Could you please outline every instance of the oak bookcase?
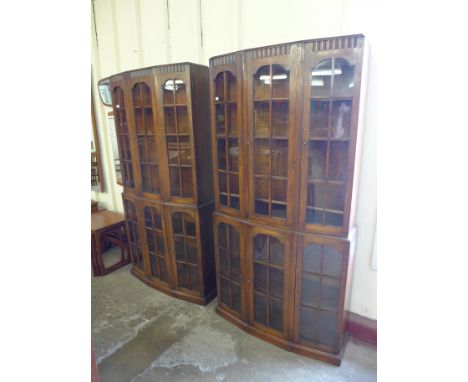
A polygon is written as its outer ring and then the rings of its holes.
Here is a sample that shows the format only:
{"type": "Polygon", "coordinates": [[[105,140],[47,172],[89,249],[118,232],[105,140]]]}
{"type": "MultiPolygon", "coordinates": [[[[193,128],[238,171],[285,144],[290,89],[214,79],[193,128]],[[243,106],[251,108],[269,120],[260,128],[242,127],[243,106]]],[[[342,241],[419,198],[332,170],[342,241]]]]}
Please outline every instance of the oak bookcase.
{"type": "Polygon", "coordinates": [[[209,84],[207,67],[190,63],[163,65],[124,72],[99,81],[100,89],[107,86],[110,93],[114,112],[122,175],[124,207],[129,237],[129,246],[133,264],[132,273],[147,284],[170,295],[196,303],[205,304],[216,296],[215,271],[213,252],[212,223],[213,203],[209,108],[209,84]]]}
{"type": "Polygon", "coordinates": [[[346,324],[356,234],[355,219],[359,159],[361,100],[364,96],[365,52],[364,35],[346,36],[302,41],[245,50],[210,58],[211,123],[214,171],[214,236],[216,260],[218,298],[217,313],[246,331],[288,350],[340,365],[347,335],[346,324]]]}

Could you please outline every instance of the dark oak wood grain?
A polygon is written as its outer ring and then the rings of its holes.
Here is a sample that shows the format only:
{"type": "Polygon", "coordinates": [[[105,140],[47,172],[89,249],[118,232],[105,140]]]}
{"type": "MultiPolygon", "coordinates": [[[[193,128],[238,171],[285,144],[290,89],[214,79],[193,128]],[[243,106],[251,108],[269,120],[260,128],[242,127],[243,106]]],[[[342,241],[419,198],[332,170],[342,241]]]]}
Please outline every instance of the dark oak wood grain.
{"type": "Polygon", "coordinates": [[[364,35],[354,35],[295,42],[251,49],[210,58],[211,123],[215,205],[214,232],[218,293],[218,313],[248,332],[288,350],[340,365],[347,336],[346,324],[348,315],[353,259],[356,238],[355,215],[359,162],[359,148],[362,131],[359,127],[360,103],[364,93],[364,35]],[[232,250],[231,236],[239,237],[239,245],[232,250]],[[237,146],[228,145],[231,138],[237,140],[237,146]],[[232,204],[232,190],[239,203],[232,204]],[[239,268],[240,275],[232,275],[233,268],[239,268]],[[235,134],[231,126],[236,123],[235,134]],[[230,166],[235,159],[234,169],[230,166]]]}
{"type": "Polygon", "coordinates": [[[113,105],[121,162],[124,190],[123,199],[129,238],[129,247],[133,263],[132,274],[150,286],[172,296],[200,304],[207,304],[216,294],[212,230],[213,190],[210,136],[208,67],[190,63],[154,66],[120,73],[108,78],[113,99],[113,105]]]}

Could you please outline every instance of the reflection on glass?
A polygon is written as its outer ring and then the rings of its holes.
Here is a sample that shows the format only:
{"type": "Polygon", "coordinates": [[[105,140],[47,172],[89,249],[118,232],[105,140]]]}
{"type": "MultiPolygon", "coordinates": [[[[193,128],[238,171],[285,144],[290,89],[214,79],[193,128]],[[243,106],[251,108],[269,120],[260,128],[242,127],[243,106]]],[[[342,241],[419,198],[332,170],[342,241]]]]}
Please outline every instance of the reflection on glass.
{"type": "Polygon", "coordinates": [[[179,162],[179,155],[177,139],[176,137],[167,137],[167,142],[168,158],[169,164],[178,164],[179,162]]]}
{"type": "Polygon", "coordinates": [[[324,180],[325,178],[326,155],[327,147],[327,142],[321,141],[311,141],[309,144],[309,167],[308,165],[309,173],[309,178],[315,180],[324,180]]]}
{"type": "Polygon", "coordinates": [[[239,159],[239,151],[238,140],[239,139],[235,138],[234,139],[230,138],[228,141],[229,145],[229,152],[228,150],[229,156],[229,169],[232,171],[237,172],[239,167],[238,163],[239,159]]]}
{"type": "Polygon", "coordinates": [[[340,288],[340,284],[339,280],[325,277],[322,277],[321,291],[320,298],[320,304],[322,308],[328,310],[337,312],[338,310],[340,294],[339,292],[340,288]]]}
{"type": "Polygon", "coordinates": [[[267,274],[268,268],[265,266],[261,264],[254,262],[254,287],[255,291],[265,294],[267,293],[267,274]]]}
{"type": "Polygon", "coordinates": [[[226,299],[220,302],[236,312],[240,313],[241,300],[240,283],[241,270],[240,269],[239,240],[239,233],[235,227],[225,223],[220,223],[218,226],[218,244],[217,251],[221,276],[221,281],[225,286],[226,299]]]}
{"type": "Polygon", "coordinates": [[[264,325],[267,325],[267,318],[266,303],[266,299],[263,295],[255,293],[254,296],[254,319],[255,321],[264,325]]]}
{"type": "Polygon", "coordinates": [[[257,235],[254,239],[254,259],[263,262],[267,263],[268,253],[268,239],[266,235],[257,235]]]}
{"type": "Polygon", "coordinates": [[[158,163],[157,154],[157,148],[156,141],[154,136],[147,136],[146,141],[147,148],[148,158],[147,157],[149,163],[156,164],[158,163]]]}
{"type": "Polygon", "coordinates": [[[272,75],[270,80],[272,83],[272,98],[289,98],[289,71],[286,71],[282,66],[273,64],[272,67],[272,75]]]}
{"type": "Polygon", "coordinates": [[[271,204],[271,216],[273,217],[282,218],[282,219],[286,218],[287,214],[287,208],[286,204],[282,204],[273,202],[271,204]]]}
{"type": "Polygon", "coordinates": [[[269,199],[269,182],[267,178],[261,177],[255,177],[254,180],[255,195],[254,195],[256,199],[269,199]]]}
{"type": "Polygon", "coordinates": [[[189,288],[187,265],[177,262],[177,274],[178,282],[179,286],[185,288],[189,288]]]}
{"type": "Polygon", "coordinates": [[[271,81],[270,70],[270,66],[264,66],[259,69],[254,77],[254,99],[257,100],[267,99],[270,98],[270,91],[271,81]]]}
{"type": "Polygon", "coordinates": [[[169,79],[162,85],[163,91],[164,115],[164,123],[166,135],[168,160],[170,167],[169,171],[170,183],[170,191],[173,196],[189,197],[193,196],[192,171],[191,167],[192,163],[192,152],[190,140],[190,133],[191,129],[187,106],[185,105],[187,101],[186,86],[182,80],[176,79],[169,79]]]}
{"type": "Polygon", "coordinates": [[[182,185],[182,196],[185,197],[189,197],[193,195],[193,189],[192,172],[192,168],[190,167],[182,167],[180,169],[182,185]]]}
{"type": "Polygon", "coordinates": [[[288,134],[288,126],[289,104],[286,102],[272,102],[272,135],[276,137],[280,137],[287,138],[288,134]]]}
{"type": "Polygon", "coordinates": [[[189,137],[187,136],[182,136],[184,137],[179,137],[179,146],[180,160],[180,164],[185,165],[191,165],[192,163],[191,150],[190,146],[189,137]]]}
{"type": "Polygon", "coordinates": [[[240,313],[241,309],[241,290],[240,286],[233,283],[232,282],[232,287],[231,291],[232,295],[232,309],[240,313]]]}
{"type": "Polygon", "coordinates": [[[320,316],[320,328],[318,331],[318,342],[322,344],[330,346],[334,346],[336,341],[337,330],[338,324],[338,318],[336,313],[329,312],[325,311],[321,311],[320,316]]]}
{"type": "Polygon", "coordinates": [[[197,251],[196,240],[187,238],[186,240],[187,246],[187,260],[188,262],[193,264],[197,264],[198,260],[197,251]]]}
{"type": "Polygon", "coordinates": [[[278,301],[273,299],[270,299],[270,304],[269,309],[270,317],[270,327],[278,331],[283,331],[283,310],[282,301],[278,301]]]}
{"type": "Polygon", "coordinates": [[[171,194],[174,195],[180,195],[180,188],[179,169],[176,167],[171,167],[169,168],[170,182],[171,194]]]}
{"type": "Polygon", "coordinates": [[[331,121],[332,129],[332,138],[348,138],[351,124],[351,119],[352,101],[333,101],[331,121]]]}
{"type": "Polygon", "coordinates": [[[232,73],[228,72],[227,74],[228,80],[228,87],[227,91],[228,101],[232,102],[236,102],[237,100],[237,82],[236,78],[232,73]]]}
{"type": "Polygon", "coordinates": [[[283,219],[287,218],[287,203],[288,148],[289,96],[289,71],[280,65],[273,64],[263,66],[257,70],[254,76],[253,86],[254,98],[253,112],[254,134],[254,156],[253,160],[254,166],[254,213],[283,219]]]}
{"type": "Polygon", "coordinates": [[[98,85],[98,88],[101,100],[105,106],[111,106],[112,104],[110,88],[110,81],[107,79],[103,80],[101,80],[98,85]]]}
{"type": "MultiPolygon", "coordinates": [[[[150,86],[143,82],[139,82],[134,85],[131,91],[135,127],[137,135],[139,164],[142,181],[142,188],[143,192],[159,193],[159,178],[157,162],[157,151],[155,137],[153,127],[153,112],[151,102],[151,91],[150,86]]],[[[159,261],[155,261],[158,265],[159,261]]],[[[159,265],[157,267],[159,273],[159,265]]]]}
{"type": "Polygon", "coordinates": [[[254,174],[259,175],[269,175],[270,171],[270,146],[268,140],[260,140],[254,140],[254,174]]]}
{"type": "Polygon", "coordinates": [[[322,184],[308,185],[307,203],[309,207],[306,213],[306,223],[336,226],[342,226],[344,217],[345,187],[349,150],[348,143],[350,135],[352,116],[352,100],[354,89],[354,78],[355,66],[343,58],[326,58],[313,68],[311,75],[311,92],[309,126],[310,131],[309,140],[309,181],[322,181],[322,184]],[[323,207],[321,211],[311,209],[315,206],[323,207]],[[317,204],[317,196],[319,192],[321,202],[317,204]]]}
{"type": "Polygon", "coordinates": [[[254,290],[254,320],[264,325],[279,331],[283,331],[283,322],[282,318],[283,310],[284,276],[284,245],[275,237],[263,234],[259,234],[253,238],[253,249],[254,253],[253,266],[254,290]]]}
{"type": "Polygon", "coordinates": [[[239,155],[238,148],[238,141],[237,106],[236,102],[237,98],[237,85],[235,76],[230,72],[221,72],[216,76],[214,85],[215,97],[214,101],[215,105],[216,131],[218,137],[216,150],[218,170],[223,171],[218,173],[219,204],[230,208],[239,209],[238,159],[239,155]]]}
{"type": "Polygon", "coordinates": [[[278,201],[286,202],[287,194],[287,180],[279,179],[272,179],[271,182],[271,196],[273,200],[278,201]]]}
{"type": "Polygon", "coordinates": [[[237,105],[235,104],[230,104],[226,106],[227,108],[227,125],[228,135],[231,136],[236,136],[238,135],[237,126],[237,105]]]}
{"type": "Polygon", "coordinates": [[[270,260],[269,258],[270,263],[275,265],[282,266],[284,265],[284,247],[282,243],[276,238],[272,237],[270,237],[270,260]]]}
{"type": "Polygon", "coordinates": [[[229,284],[227,280],[221,277],[220,279],[221,285],[221,302],[226,305],[229,305],[229,284]]]}
{"type": "Polygon", "coordinates": [[[330,142],[329,166],[328,171],[328,179],[336,181],[345,181],[347,167],[348,147],[348,142],[330,142]]]}
{"type": "Polygon", "coordinates": [[[176,133],[175,112],[173,108],[164,108],[164,112],[165,116],[164,121],[165,119],[165,124],[166,134],[176,134],[176,133]]]}
{"type": "Polygon", "coordinates": [[[186,96],[186,87],[183,81],[179,80],[175,79],[177,80],[174,80],[175,84],[174,88],[175,92],[175,98],[176,104],[180,105],[184,105],[187,101],[186,96]]]}
{"type": "Polygon", "coordinates": [[[269,104],[265,102],[259,102],[254,104],[254,136],[257,138],[265,138],[269,137],[270,132],[269,131],[269,104]]]}
{"type": "Polygon", "coordinates": [[[128,127],[126,115],[124,94],[121,88],[118,86],[113,89],[112,97],[116,128],[118,145],[120,153],[120,162],[123,181],[123,186],[134,188],[134,181],[132,165],[132,161],[128,133],[128,127]]]}
{"type": "Polygon", "coordinates": [[[275,140],[271,142],[271,150],[272,148],[271,156],[271,160],[272,164],[271,173],[274,176],[287,177],[288,173],[288,140],[275,140]]]}
{"type": "Polygon", "coordinates": [[[327,183],[327,208],[333,210],[344,211],[345,193],[345,188],[344,184],[339,184],[327,183]]]}
{"type": "Polygon", "coordinates": [[[301,304],[310,307],[318,307],[319,305],[320,281],[320,277],[318,276],[304,273],[302,276],[301,302],[301,304]]]}
{"type": "Polygon", "coordinates": [[[197,291],[201,291],[201,282],[200,273],[197,265],[190,264],[188,267],[189,271],[189,277],[190,289],[197,291]]]}
{"type": "Polygon", "coordinates": [[[305,307],[301,307],[300,312],[300,327],[299,331],[301,339],[307,340],[312,342],[316,342],[318,337],[319,313],[318,309],[314,309],[305,307]]]}
{"type": "Polygon", "coordinates": [[[173,239],[176,258],[178,283],[179,286],[193,290],[199,290],[200,284],[198,266],[198,247],[196,235],[195,218],[186,213],[178,212],[172,214],[173,239]]]}
{"type": "Polygon", "coordinates": [[[329,346],[334,346],[338,327],[337,315],[339,309],[340,297],[342,261],[342,254],[333,246],[313,243],[305,245],[302,260],[301,297],[300,302],[301,306],[300,311],[300,338],[309,341],[329,346]]]}
{"type": "Polygon", "coordinates": [[[231,194],[239,194],[238,181],[238,179],[237,175],[232,175],[232,173],[229,177],[229,189],[231,194]]]}
{"type": "Polygon", "coordinates": [[[216,120],[216,124],[217,134],[224,134],[225,132],[225,118],[224,105],[220,104],[216,104],[215,108],[216,110],[216,114],[215,116],[216,120]]]}
{"type": "Polygon", "coordinates": [[[268,202],[256,199],[255,200],[255,213],[258,214],[265,215],[269,215],[269,204],[268,202]]]}
{"type": "Polygon", "coordinates": [[[224,94],[224,73],[222,72],[217,75],[217,76],[215,80],[215,102],[223,102],[225,101],[224,94]]]}
{"type": "Polygon", "coordinates": [[[225,223],[221,223],[218,227],[218,246],[222,247],[223,248],[227,248],[227,227],[225,223]]]}
{"type": "Polygon", "coordinates": [[[218,162],[218,169],[226,170],[226,140],[224,139],[218,138],[217,141],[218,162]]]}
{"type": "Polygon", "coordinates": [[[220,266],[220,270],[223,275],[229,276],[229,267],[228,263],[227,250],[220,248],[218,250],[220,266]]]}
{"type": "Polygon", "coordinates": [[[280,299],[282,298],[284,285],[283,282],[284,278],[283,271],[275,268],[269,268],[270,295],[280,299]]]}
{"type": "Polygon", "coordinates": [[[317,137],[327,137],[328,135],[329,106],[329,101],[322,101],[310,100],[310,116],[309,120],[310,136],[317,137]]]}
{"type": "Polygon", "coordinates": [[[320,183],[309,183],[308,185],[307,196],[307,205],[313,207],[318,207],[323,208],[324,206],[324,184],[320,183]]]}
{"type": "Polygon", "coordinates": [[[327,211],[325,217],[325,222],[327,225],[338,226],[342,226],[343,222],[343,215],[342,213],[338,213],[332,212],[327,211]]]}
{"type": "Polygon", "coordinates": [[[302,266],[304,272],[320,273],[321,263],[321,251],[322,245],[313,243],[315,244],[310,244],[304,248],[303,258],[303,262],[302,266]]]}
{"type": "Polygon", "coordinates": [[[219,172],[218,174],[219,180],[219,192],[226,193],[227,193],[227,177],[226,173],[219,172]]]}
{"type": "Polygon", "coordinates": [[[125,216],[127,221],[128,233],[128,241],[130,254],[132,259],[133,265],[143,271],[143,260],[140,245],[138,225],[136,210],[134,204],[127,199],[124,204],[125,216]]]}
{"type": "Polygon", "coordinates": [[[181,107],[177,107],[177,120],[178,134],[188,134],[189,132],[189,122],[188,117],[187,108],[188,107],[185,106],[181,107]]]}
{"type": "Polygon", "coordinates": [[[240,205],[239,196],[231,196],[230,199],[230,207],[236,209],[240,209],[240,205]]]}

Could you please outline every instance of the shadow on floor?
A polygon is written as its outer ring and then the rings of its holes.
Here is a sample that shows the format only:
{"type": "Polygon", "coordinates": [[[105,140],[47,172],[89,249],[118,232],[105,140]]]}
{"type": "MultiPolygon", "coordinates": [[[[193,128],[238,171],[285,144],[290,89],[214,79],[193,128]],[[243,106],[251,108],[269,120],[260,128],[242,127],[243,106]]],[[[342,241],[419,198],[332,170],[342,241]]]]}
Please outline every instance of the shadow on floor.
{"type": "Polygon", "coordinates": [[[376,347],[350,339],[347,346],[341,368],[288,352],[249,335],[215,314],[216,299],[205,307],[178,300],[148,287],[130,274],[130,265],[105,276],[92,279],[92,332],[101,382],[197,381],[237,381],[268,382],[301,381],[365,382],[376,381],[376,347]]]}

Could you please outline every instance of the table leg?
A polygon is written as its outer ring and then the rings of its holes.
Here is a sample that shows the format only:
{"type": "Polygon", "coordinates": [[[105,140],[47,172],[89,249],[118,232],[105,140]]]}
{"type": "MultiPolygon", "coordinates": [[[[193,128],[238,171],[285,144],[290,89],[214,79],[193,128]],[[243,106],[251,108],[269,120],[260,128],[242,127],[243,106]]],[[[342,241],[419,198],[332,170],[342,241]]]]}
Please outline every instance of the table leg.
{"type": "Polygon", "coordinates": [[[97,249],[97,245],[96,238],[94,234],[92,234],[91,237],[91,256],[93,273],[94,277],[102,275],[100,273],[98,262],[97,259],[98,258],[97,249]]]}

